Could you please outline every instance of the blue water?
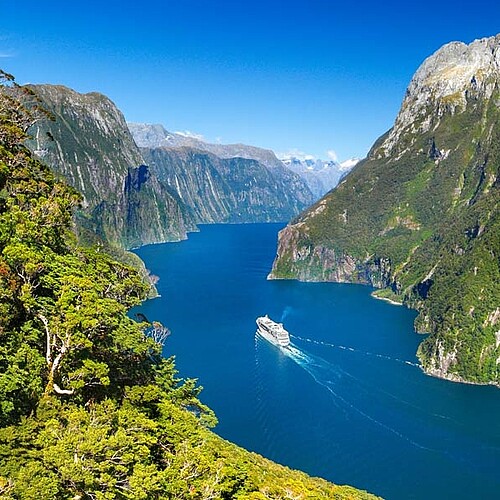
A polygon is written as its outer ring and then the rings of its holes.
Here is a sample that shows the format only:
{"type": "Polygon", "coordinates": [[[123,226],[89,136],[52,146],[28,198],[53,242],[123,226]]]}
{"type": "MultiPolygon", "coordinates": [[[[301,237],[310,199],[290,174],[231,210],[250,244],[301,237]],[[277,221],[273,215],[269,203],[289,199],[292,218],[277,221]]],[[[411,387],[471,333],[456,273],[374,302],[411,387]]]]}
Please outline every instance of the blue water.
{"type": "Polygon", "coordinates": [[[201,226],[201,232],[192,234],[183,242],[143,247],[136,252],[160,279],[158,286],[161,297],[147,302],[138,309],[149,318],[161,321],[172,330],[163,351],[166,356],[175,354],[180,376],[198,377],[203,388],[202,400],[215,410],[220,421],[215,431],[223,437],[285,465],[343,484],[350,484],[391,499],[476,498],[500,498],[500,390],[452,383],[425,376],[419,368],[415,353],[422,337],[413,332],[414,311],[371,298],[369,286],[266,280],[276,251],[277,232],[283,226],[275,224],[201,226]],[[266,313],[277,321],[282,320],[292,336],[293,348],[288,355],[255,335],[255,318],[266,313]]]}

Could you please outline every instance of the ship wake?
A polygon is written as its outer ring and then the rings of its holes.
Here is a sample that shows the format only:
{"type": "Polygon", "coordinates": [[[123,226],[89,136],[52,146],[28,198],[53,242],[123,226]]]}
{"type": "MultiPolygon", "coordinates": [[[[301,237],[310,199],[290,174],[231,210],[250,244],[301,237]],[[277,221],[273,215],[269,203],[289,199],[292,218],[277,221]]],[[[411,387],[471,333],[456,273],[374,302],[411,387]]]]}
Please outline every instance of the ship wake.
{"type": "MultiPolygon", "coordinates": [[[[314,381],[329,392],[335,405],[344,415],[348,420],[353,413],[382,428],[398,438],[406,441],[410,444],[423,450],[436,451],[419,443],[388,423],[377,417],[374,411],[369,411],[376,408],[379,397],[395,399],[398,403],[411,406],[415,409],[420,410],[409,402],[381,389],[374,386],[369,386],[362,381],[339,366],[335,365],[320,357],[308,352],[293,343],[287,348],[281,351],[292,360],[312,377],[314,381]],[[362,392],[365,393],[364,401],[370,401],[369,409],[361,408],[350,395],[362,392]]],[[[436,417],[447,418],[441,415],[435,415],[436,417]]]]}
{"type": "Polygon", "coordinates": [[[421,367],[418,363],[390,356],[383,354],[375,353],[358,349],[348,346],[341,345],[304,337],[294,335],[290,335],[291,338],[304,342],[345,351],[347,351],[366,356],[382,359],[420,368],[421,367]]]}

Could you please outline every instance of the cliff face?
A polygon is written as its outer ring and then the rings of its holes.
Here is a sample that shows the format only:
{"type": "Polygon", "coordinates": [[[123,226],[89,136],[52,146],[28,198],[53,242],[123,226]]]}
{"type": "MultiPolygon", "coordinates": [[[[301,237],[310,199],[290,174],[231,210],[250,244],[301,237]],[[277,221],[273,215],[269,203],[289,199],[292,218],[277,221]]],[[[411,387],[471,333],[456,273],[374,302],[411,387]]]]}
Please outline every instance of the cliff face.
{"type": "Polygon", "coordinates": [[[292,184],[292,196],[297,197],[298,201],[306,206],[310,205],[334,187],[342,176],[356,163],[342,165],[334,161],[299,159],[291,155],[286,155],[282,158],[278,158],[273,151],[243,144],[214,144],[208,143],[199,138],[179,133],[173,133],[166,130],[161,124],[150,124],[128,123],[129,128],[137,144],[143,149],[176,149],[184,147],[206,152],[223,159],[230,159],[239,158],[258,161],[262,165],[266,167],[279,177],[283,177],[287,182],[292,184]],[[308,189],[312,194],[306,192],[308,189]]]}
{"type": "Polygon", "coordinates": [[[61,86],[36,85],[30,87],[40,99],[42,106],[52,113],[54,120],[44,120],[37,123],[30,130],[31,139],[28,144],[35,154],[64,178],[83,195],[83,206],[76,219],[86,230],[95,233],[108,242],[129,248],[142,244],[186,238],[186,231],[195,228],[194,222],[173,191],[166,186],[159,185],[147,166],[126,125],[123,115],[108,98],[98,93],[82,94],[61,86]]]}
{"type": "Polygon", "coordinates": [[[384,258],[363,261],[339,250],[323,244],[315,244],[311,239],[307,238],[308,228],[304,223],[299,222],[288,226],[279,232],[277,255],[272,272],[269,276],[270,279],[297,279],[304,281],[351,283],[359,283],[381,288],[385,287],[390,281],[390,268],[388,260],[384,258]]]}
{"type": "Polygon", "coordinates": [[[90,239],[96,235],[106,242],[127,248],[135,247],[143,244],[184,239],[187,231],[196,230],[196,223],[229,222],[261,222],[289,220],[313,201],[312,194],[302,180],[283,166],[272,152],[249,146],[234,145],[230,146],[208,145],[227,157],[222,158],[206,150],[195,149],[190,145],[204,142],[180,135],[168,133],[160,126],[142,126],[137,136],[141,144],[167,143],[177,147],[155,149],[145,148],[140,150],[130,132],[122,114],[108,98],[100,94],[92,93],[83,95],[62,86],[36,85],[30,87],[40,99],[42,106],[52,113],[54,120],[43,120],[36,123],[29,132],[33,138],[26,143],[34,153],[61,175],[83,195],[83,204],[76,217],[81,234],[90,239]],[[251,158],[252,154],[266,163],[251,158]]]}
{"type": "Polygon", "coordinates": [[[158,148],[154,149],[142,148],[142,154],[159,181],[175,189],[183,203],[191,210],[197,222],[264,222],[288,220],[297,214],[312,202],[312,195],[305,185],[293,174],[289,172],[282,166],[273,168],[269,168],[255,160],[237,157],[231,158],[220,158],[213,154],[188,147],[178,148],[158,148]]]}
{"type": "Polygon", "coordinates": [[[277,257],[270,277],[366,283],[385,289],[380,293],[417,309],[420,313],[416,321],[417,330],[432,333],[421,345],[418,354],[427,373],[453,380],[500,384],[500,301],[498,256],[500,252],[499,194],[500,136],[500,35],[469,44],[455,43],[446,45],[422,64],[409,86],[400,112],[393,128],[376,142],[366,159],[359,163],[336,189],[302,214],[280,233],[277,257]]]}

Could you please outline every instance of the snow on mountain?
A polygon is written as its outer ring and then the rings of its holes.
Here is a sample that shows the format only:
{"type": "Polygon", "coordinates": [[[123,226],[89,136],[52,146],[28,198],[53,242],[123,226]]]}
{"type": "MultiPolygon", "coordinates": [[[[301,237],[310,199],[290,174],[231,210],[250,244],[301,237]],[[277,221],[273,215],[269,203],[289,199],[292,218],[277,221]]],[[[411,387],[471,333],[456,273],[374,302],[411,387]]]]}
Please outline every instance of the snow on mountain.
{"type": "Polygon", "coordinates": [[[346,172],[352,169],[361,160],[358,158],[351,158],[349,159],[344,161],[340,163],[340,169],[342,172],[346,172]]]}
{"type": "Polygon", "coordinates": [[[339,163],[333,159],[327,160],[318,159],[313,156],[298,150],[289,151],[291,152],[279,154],[278,157],[285,165],[289,169],[298,174],[305,180],[314,196],[318,199],[336,186],[343,175],[344,175],[360,160],[352,159],[339,163]]]}

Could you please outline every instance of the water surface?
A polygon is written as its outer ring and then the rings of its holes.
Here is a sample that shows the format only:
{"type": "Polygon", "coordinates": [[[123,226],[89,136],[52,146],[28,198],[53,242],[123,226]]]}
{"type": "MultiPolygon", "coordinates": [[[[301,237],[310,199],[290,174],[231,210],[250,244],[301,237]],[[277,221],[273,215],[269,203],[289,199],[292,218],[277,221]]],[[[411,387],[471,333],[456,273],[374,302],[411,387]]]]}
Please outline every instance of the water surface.
{"type": "Polygon", "coordinates": [[[470,498],[500,498],[500,391],[492,387],[478,387],[452,383],[428,377],[421,372],[415,353],[422,338],[413,331],[414,311],[371,298],[369,287],[355,285],[266,280],[276,251],[277,231],[283,226],[275,224],[201,226],[201,232],[191,234],[188,241],[143,247],[136,251],[150,270],[161,278],[158,287],[161,297],[147,302],[138,309],[149,318],[161,321],[173,331],[163,351],[166,356],[174,354],[181,377],[198,377],[204,388],[201,399],[215,410],[220,422],[215,431],[225,438],[278,462],[342,484],[350,484],[391,499],[470,498]],[[293,347],[287,354],[256,336],[255,318],[267,313],[276,321],[282,320],[292,336],[293,347]]]}

